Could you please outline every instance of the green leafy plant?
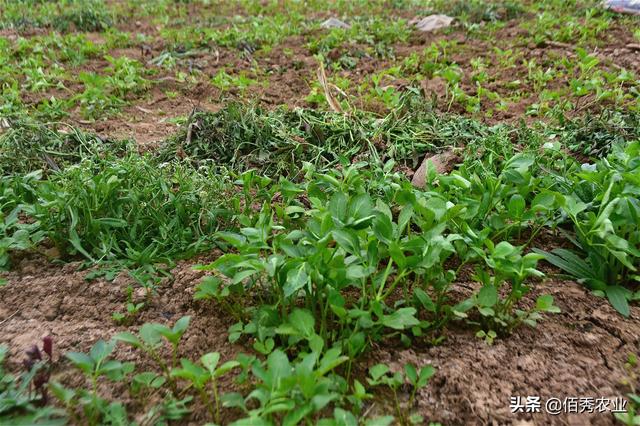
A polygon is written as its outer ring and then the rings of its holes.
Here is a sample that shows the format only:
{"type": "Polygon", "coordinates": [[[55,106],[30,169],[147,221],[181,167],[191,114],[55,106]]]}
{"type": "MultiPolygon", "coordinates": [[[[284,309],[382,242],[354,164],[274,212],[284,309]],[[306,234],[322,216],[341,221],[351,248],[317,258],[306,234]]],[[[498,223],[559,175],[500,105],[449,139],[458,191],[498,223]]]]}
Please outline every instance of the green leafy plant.
{"type": "Polygon", "coordinates": [[[181,359],[181,368],[173,368],[170,373],[172,377],[180,378],[188,381],[198,393],[212,416],[219,425],[220,421],[220,400],[217,382],[219,378],[240,365],[239,361],[228,361],[218,367],[220,355],[217,351],[203,355],[200,359],[201,366],[186,359],[181,359]],[[211,401],[208,392],[210,387],[213,394],[213,401],[211,401]]]}
{"type": "Polygon", "coordinates": [[[116,344],[114,340],[107,342],[100,340],[94,344],[89,353],[73,352],[67,353],[66,356],[74,366],[81,370],[90,382],[90,390],[81,389],[77,390],[68,389],[59,384],[53,383],[51,388],[53,393],[65,406],[72,416],[76,406],[82,408],[86,421],[90,424],[110,423],[118,419],[126,419],[126,412],[123,404],[119,402],[110,402],[100,397],[99,392],[99,378],[104,377],[116,382],[123,381],[134,369],[134,364],[121,362],[110,358],[116,344]]]}
{"type": "Polygon", "coordinates": [[[378,386],[383,385],[388,387],[392,392],[397,417],[401,424],[421,424],[424,420],[419,414],[408,414],[406,410],[412,411],[415,400],[415,395],[418,390],[426,386],[431,378],[435,373],[435,368],[429,365],[417,370],[415,366],[407,363],[404,367],[404,372],[399,372],[392,373],[387,365],[383,364],[377,364],[369,369],[370,377],[367,378],[367,382],[372,386],[378,386]],[[406,407],[403,408],[398,398],[398,391],[407,380],[412,389],[406,407]]]}
{"type": "Polygon", "coordinates": [[[491,343],[497,330],[509,332],[522,323],[535,327],[543,312],[559,312],[559,308],[553,304],[553,297],[549,295],[538,296],[535,307],[528,310],[516,309],[518,302],[530,291],[530,287],[524,281],[530,277],[543,277],[542,273],[536,269],[537,262],[544,257],[540,254],[530,253],[521,256],[521,249],[503,241],[496,245],[490,241],[486,241],[487,253],[482,252],[481,255],[493,274],[481,267],[476,268],[475,279],[483,285],[473,297],[458,305],[457,312],[465,312],[472,306],[476,308],[481,316],[481,324],[490,331],[480,333],[479,336],[491,343]]]}
{"type": "Polygon", "coordinates": [[[319,353],[315,351],[305,355],[298,361],[291,363],[285,353],[278,349],[272,352],[263,365],[253,364],[252,373],[258,381],[254,390],[245,398],[238,394],[234,393],[223,395],[223,406],[241,408],[245,413],[246,417],[232,424],[239,426],[249,422],[268,425],[274,424],[276,418],[282,419],[278,424],[287,425],[295,425],[304,419],[312,419],[315,414],[321,412],[329,403],[338,399],[340,394],[341,381],[329,373],[349,358],[341,355],[339,349],[333,348],[328,350],[320,357],[319,353]],[[251,409],[247,408],[247,403],[252,400],[256,400],[259,408],[251,409]]]}
{"type": "Polygon", "coordinates": [[[178,362],[179,342],[186,331],[190,321],[189,315],[181,318],[171,327],[162,324],[152,323],[146,323],[140,328],[139,337],[129,332],[123,332],[118,334],[113,338],[117,341],[120,341],[144,352],[159,366],[171,388],[174,395],[177,395],[177,387],[174,378],[171,374],[171,368],[177,368],[178,362]],[[171,350],[171,355],[169,361],[165,360],[160,352],[163,345],[163,338],[170,344],[171,350]]]}
{"type": "Polygon", "coordinates": [[[606,296],[614,308],[625,317],[629,315],[629,302],[640,297],[620,284],[640,281],[640,276],[636,274],[640,260],[640,234],[635,224],[640,216],[640,202],[637,195],[640,182],[637,177],[637,171],[640,166],[637,155],[640,151],[640,143],[632,142],[624,149],[618,148],[608,157],[591,166],[585,166],[575,175],[574,180],[567,183],[564,177],[558,176],[558,180],[564,185],[568,184],[575,188],[573,192],[566,195],[562,208],[573,225],[574,235],[568,236],[571,240],[585,256],[580,256],[566,249],[556,249],[549,253],[543,252],[546,260],[568,273],[591,289],[606,296]]]}
{"type": "Polygon", "coordinates": [[[348,353],[353,357],[363,350],[366,339],[379,340],[388,328],[396,335],[417,326],[429,328],[430,322],[420,322],[416,317],[416,307],[387,307],[384,302],[399,290],[407,300],[411,299],[412,284],[407,277],[416,274],[419,278],[419,286],[438,295],[434,303],[423,290],[422,300],[441,321],[446,315],[443,308],[451,275],[441,265],[454,250],[452,243],[457,235],[443,236],[447,214],[444,201],[440,199],[418,200],[409,187],[386,188],[389,197],[403,197],[403,211],[396,220],[381,198],[375,201],[369,194],[356,188],[365,182],[357,167],[346,168],[338,178],[331,175],[318,175],[319,184],[311,183],[307,189],[312,209],[304,209],[294,197],[300,192],[288,183],[269,189],[286,194],[290,201],[282,206],[264,204],[260,212],[239,218],[245,226],[239,234],[226,232],[219,234],[220,238],[235,247],[238,252],[225,254],[213,263],[200,269],[217,271],[230,279],[224,283],[217,277],[207,278],[199,287],[196,297],[232,301],[223,305],[240,319],[252,316],[251,326],[233,330],[257,335],[258,341],[274,345],[266,340],[277,335],[277,326],[291,314],[289,310],[298,298],[302,298],[306,307],[318,320],[319,336],[327,342],[341,341],[351,348],[348,353]],[[259,309],[235,309],[252,293],[264,301],[259,309]],[[274,216],[301,228],[286,232],[280,232],[283,228],[273,221],[274,216]],[[349,303],[341,293],[348,288],[357,289],[358,299],[349,303]],[[407,235],[410,225],[423,231],[407,235]],[[303,212],[307,213],[299,220],[291,220],[303,212]]]}

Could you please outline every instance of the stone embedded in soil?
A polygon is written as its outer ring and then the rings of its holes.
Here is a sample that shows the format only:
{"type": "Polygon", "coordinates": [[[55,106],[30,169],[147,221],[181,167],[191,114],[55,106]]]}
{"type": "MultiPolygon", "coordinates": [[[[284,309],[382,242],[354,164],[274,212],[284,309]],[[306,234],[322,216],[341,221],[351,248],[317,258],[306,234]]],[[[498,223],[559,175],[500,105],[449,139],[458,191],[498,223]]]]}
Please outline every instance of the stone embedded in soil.
{"type": "Polygon", "coordinates": [[[450,149],[441,153],[425,157],[421,165],[415,172],[412,179],[413,186],[420,188],[424,188],[426,185],[426,176],[429,163],[431,163],[438,174],[442,174],[449,173],[453,168],[457,160],[457,156],[452,149],[450,149]]]}
{"type": "Polygon", "coordinates": [[[333,17],[326,20],[320,25],[322,28],[329,29],[338,28],[349,29],[351,26],[343,21],[333,17]]]}
{"type": "Polygon", "coordinates": [[[431,99],[434,95],[438,98],[446,96],[447,86],[448,84],[446,80],[440,77],[434,77],[434,78],[422,80],[420,84],[426,99],[431,99]]]}
{"type": "Polygon", "coordinates": [[[455,19],[446,15],[439,14],[435,14],[423,18],[413,22],[415,22],[416,29],[422,32],[431,32],[443,28],[449,27],[455,19]]]}

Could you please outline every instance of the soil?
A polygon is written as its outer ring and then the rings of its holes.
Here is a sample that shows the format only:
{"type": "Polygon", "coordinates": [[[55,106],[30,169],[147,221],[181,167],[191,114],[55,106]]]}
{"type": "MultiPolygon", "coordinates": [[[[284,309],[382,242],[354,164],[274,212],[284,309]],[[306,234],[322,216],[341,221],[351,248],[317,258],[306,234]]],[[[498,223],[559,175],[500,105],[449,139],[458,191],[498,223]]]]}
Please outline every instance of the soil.
{"type": "Polygon", "coordinates": [[[437,374],[429,386],[419,391],[417,399],[420,413],[431,421],[439,421],[443,424],[522,425],[604,425],[615,424],[612,414],[562,414],[555,416],[544,412],[544,402],[550,398],[593,397],[615,398],[628,392],[621,383],[625,376],[623,365],[629,353],[638,353],[640,346],[640,309],[635,307],[629,320],[621,317],[608,304],[588,293],[576,282],[551,280],[539,284],[531,297],[545,293],[553,295],[555,302],[562,310],[561,314],[549,315],[535,328],[521,327],[510,337],[496,340],[492,345],[487,345],[468,330],[452,330],[442,345],[431,347],[414,347],[410,349],[379,349],[375,362],[387,362],[399,368],[408,362],[418,365],[432,364],[437,367],[437,374]],[[511,414],[510,397],[540,396],[543,403],[541,414],[511,414]]]}
{"type": "MultiPolygon", "coordinates": [[[[419,366],[433,364],[438,370],[430,384],[416,395],[417,410],[426,419],[448,425],[607,425],[615,423],[611,414],[550,415],[543,412],[534,414],[511,414],[510,397],[540,396],[543,402],[549,398],[586,397],[616,398],[627,391],[621,383],[624,378],[623,365],[628,354],[640,352],[640,307],[632,307],[630,318],[624,319],[605,302],[589,293],[576,282],[549,279],[538,284],[524,302],[530,305],[538,294],[551,293],[563,313],[546,315],[537,328],[521,327],[511,336],[496,339],[491,346],[476,338],[469,328],[455,325],[445,332],[446,340],[435,346],[417,340],[411,348],[395,347],[391,344],[378,345],[368,354],[364,363],[368,367],[382,361],[400,369],[407,361],[419,366]]],[[[149,306],[129,325],[118,325],[110,318],[113,312],[122,311],[126,302],[125,288],[132,282],[127,275],[121,273],[112,283],[100,278],[89,283],[85,278],[87,271],[78,271],[79,264],[54,265],[39,257],[25,257],[6,277],[9,283],[0,289],[0,343],[10,346],[9,370],[18,370],[26,350],[46,335],[54,337],[55,365],[53,379],[68,385],[83,385],[83,379],[60,354],[70,351],[86,351],[99,339],[107,340],[120,331],[136,332],[144,322],[156,322],[171,325],[183,315],[191,315],[191,324],[183,339],[180,355],[194,360],[210,351],[219,351],[225,361],[242,352],[251,352],[250,343],[232,345],[228,343],[226,331],[233,321],[212,302],[193,301],[193,293],[205,272],[192,270],[193,265],[210,262],[219,252],[198,259],[181,262],[172,271],[174,278],[161,283],[149,306]]],[[[120,344],[113,355],[120,361],[134,361],[141,371],[154,368],[149,359],[120,344]]],[[[369,407],[371,413],[388,414],[394,409],[382,400],[378,400],[369,407]]],[[[121,400],[125,388],[104,383],[102,392],[117,394],[121,400]]],[[[469,292],[471,283],[459,283],[454,290],[462,295],[469,292]]],[[[196,405],[196,413],[192,421],[205,421],[207,413],[196,405]]],[[[223,381],[221,388],[227,392],[235,385],[223,381]]],[[[137,300],[143,299],[143,293],[135,291],[137,300]]]]}

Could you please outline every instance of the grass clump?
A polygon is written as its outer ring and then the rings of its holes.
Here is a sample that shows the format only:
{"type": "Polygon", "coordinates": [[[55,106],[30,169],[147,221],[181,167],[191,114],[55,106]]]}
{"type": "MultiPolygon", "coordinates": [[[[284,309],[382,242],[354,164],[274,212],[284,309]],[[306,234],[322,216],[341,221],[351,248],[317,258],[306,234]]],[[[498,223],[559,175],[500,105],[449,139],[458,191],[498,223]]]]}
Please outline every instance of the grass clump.
{"type": "Polygon", "coordinates": [[[35,188],[38,198],[32,207],[32,215],[60,251],[70,255],[80,254],[91,260],[103,260],[127,259],[138,264],[145,264],[196,253],[211,245],[212,235],[218,228],[220,218],[224,216],[223,199],[225,188],[220,177],[180,165],[167,165],[159,168],[145,156],[134,155],[124,158],[111,158],[101,161],[86,160],[55,175],[35,188]]]}
{"type": "Polygon", "coordinates": [[[80,31],[102,31],[110,27],[114,22],[103,0],[63,0],[54,2],[35,0],[5,0],[0,3],[4,9],[0,14],[0,28],[10,28],[23,29],[44,27],[54,29],[61,32],[80,31]]]}
{"type": "Polygon", "coordinates": [[[566,145],[572,152],[593,157],[602,158],[611,152],[614,146],[620,145],[629,140],[640,139],[640,113],[636,112],[624,113],[610,110],[606,110],[595,116],[590,115],[567,122],[564,131],[567,141],[566,145]]]}
{"type": "Polygon", "coordinates": [[[414,167],[426,152],[434,152],[447,145],[463,144],[472,139],[487,133],[487,127],[473,121],[453,116],[441,116],[408,99],[402,107],[382,118],[374,114],[360,111],[349,114],[303,109],[290,110],[281,108],[270,111],[254,106],[232,103],[217,112],[194,111],[177,134],[165,141],[158,154],[159,161],[170,161],[177,158],[199,165],[212,162],[239,171],[255,169],[260,173],[271,176],[280,175],[291,177],[299,176],[302,164],[307,161],[319,170],[327,170],[339,164],[341,157],[349,160],[370,158],[374,162],[392,158],[397,161],[414,167]]]}
{"type": "Polygon", "coordinates": [[[123,155],[132,149],[130,141],[103,139],[97,135],[83,132],[76,128],[55,123],[50,124],[42,123],[23,118],[15,121],[8,130],[0,135],[0,173],[10,175],[20,175],[42,170],[45,174],[62,169],[85,158],[99,158],[108,153],[119,155],[123,155]]]}
{"type": "Polygon", "coordinates": [[[290,111],[282,108],[270,112],[258,107],[232,103],[216,113],[195,111],[177,134],[166,141],[158,154],[160,161],[169,161],[176,158],[185,158],[190,162],[197,165],[212,162],[239,170],[257,169],[261,173],[272,175],[297,175],[303,162],[310,162],[321,168],[328,168],[336,164],[340,156],[352,157],[367,147],[359,128],[352,128],[353,120],[343,116],[324,112],[300,110],[290,111]]]}

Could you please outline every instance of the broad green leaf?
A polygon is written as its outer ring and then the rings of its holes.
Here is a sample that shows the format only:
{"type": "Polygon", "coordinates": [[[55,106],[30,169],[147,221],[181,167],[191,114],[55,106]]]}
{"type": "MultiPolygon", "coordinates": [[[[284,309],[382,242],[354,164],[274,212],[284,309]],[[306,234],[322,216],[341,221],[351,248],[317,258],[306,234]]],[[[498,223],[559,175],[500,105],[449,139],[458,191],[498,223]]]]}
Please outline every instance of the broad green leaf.
{"type": "Polygon", "coordinates": [[[478,304],[484,307],[493,307],[497,303],[498,299],[498,291],[496,286],[490,285],[485,285],[479,290],[477,298],[478,304]]]}
{"type": "Polygon", "coordinates": [[[419,376],[417,383],[417,387],[420,388],[426,386],[431,377],[435,374],[436,370],[432,365],[428,365],[420,369],[419,376]]]}
{"type": "Polygon", "coordinates": [[[313,408],[312,404],[306,404],[297,407],[288,413],[284,418],[282,422],[282,426],[297,426],[306,416],[312,412],[313,408]]]}
{"type": "Polygon", "coordinates": [[[246,418],[238,420],[230,424],[229,426],[273,426],[275,425],[271,422],[267,420],[257,417],[249,417],[251,418],[246,418]]]}
{"type": "Polygon", "coordinates": [[[623,287],[615,285],[613,286],[607,286],[605,290],[606,295],[611,304],[619,313],[625,317],[628,317],[630,314],[630,310],[627,298],[629,291],[623,287]]]}
{"type": "Polygon", "coordinates": [[[137,348],[140,348],[142,345],[142,343],[138,337],[128,332],[121,332],[114,336],[114,340],[121,341],[137,348]]]}
{"type": "Polygon", "coordinates": [[[284,352],[279,349],[277,349],[271,353],[267,359],[268,373],[274,383],[288,377],[292,375],[292,369],[287,356],[284,352]]]}
{"type": "Polygon", "coordinates": [[[401,236],[405,229],[410,222],[412,218],[414,213],[414,209],[412,205],[408,204],[403,207],[398,217],[398,232],[401,236]]]}
{"type": "Polygon", "coordinates": [[[517,252],[519,250],[507,241],[502,241],[498,243],[492,251],[492,256],[499,258],[505,258],[517,252]]]}
{"type": "Polygon", "coordinates": [[[92,374],[94,367],[94,362],[93,358],[84,353],[76,352],[70,352],[65,355],[76,367],[80,369],[86,374],[92,374]]]}
{"type": "Polygon", "coordinates": [[[189,316],[183,316],[176,322],[173,328],[173,332],[181,337],[184,334],[188,327],[190,322],[191,317],[189,316]]]}
{"type": "Polygon", "coordinates": [[[508,205],[508,211],[511,216],[518,219],[521,218],[524,212],[526,205],[524,198],[519,194],[514,194],[510,199],[508,205]]]}
{"type": "Polygon", "coordinates": [[[554,306],[554,298],[550,295],[546,294],[538,297],[536,301],[536,308],[541,311],[557,313],[561,310],[556,306],[554,306]]]}
{"type": "Polygon", "coordinates": [[[414,288],[414,296],[417,301],[421,304],[423,308],[430,312],[436,312],[436,306],[435,304],[426,292],[419,288],[414,288]]]}
{"type": "Polygon", "coordinates": [[[401,308],[389,315],[384,315],[381,322],[385,326],[394,329],[398,330],[402,330],[419,324],[419,321],[415,317],[416,312],[415,308],[401,308]]]}
{"type": "Polygon", "coordinates": [[[292,269],[287,272],[286,281],[283,289],[284,295],[287,298],[294,294],[305,286],[308,282],[309,278],[306,272],[306,265],[303,263],[296,268],[292,269]]]}
{"type": "Polygon", "coordinates": [[[161,342],[161,336],[157,329],[157,324],[149,323],[145,323],[140,329],[139,335],[142,340],[147,346],[154,347],[158,346],[161,342]]]}
{"type": "Polygon", "coordinates": [[[410,383],[414,385],[417,383],[418,375],[416,368],[411,364],[405,364],[404,368],[406,377],[407,377],[410,383]]]}
{"type": "Polygon", "coordinates": [[[337,220],[342,223],[346,222],[347,214],[348,203],[348,199],[346,195],[340,192],[336,192],[331,198],[329,202],[329,210],[334,220],[338,219],[337,220]]]}
{"type": "Polygon", "coordinates": [[[214,377],[219,377],[225,374],[235,368],[239,367],[240,363],[239,362],[234,360],[231,360],[224,363],[219,367],[217,368],[215,372],[214,377]]]}
{"type": "Polygon", "coordinates": [[[336,422],[336,426],[357,426],[358,424],[357,418],[350,412],[340,408],[336,407],[334,410],[334,418],[336,422]]]}
{"type": "Polygon", "coordinates": [[[377,364],[369,369],[369,371],[371,378],[375,381],[377,381],[383,376],[389,372],[389,367],[385,364],[380,364],[377,364]]]}
{"type": "Polygon", "coordinates": [[[315,334],[315,320],[313,316],[309,311],[302,309],[294,309],[289,317],[289,321],[294,328],[299,331],[302,336],[306,337],[310,337],[315,334]]]}
{"type": "Polygon", "coordinates": [[[219,290],[222,284],[222,280],[216,277],[212,276],[208,276],[203,278],[202,282],[198,285],[194,298],[196,300],[206,299],[215,297],[220,294],[219,290]]]}
{"type": "Polygon", "coordinates": [[[371,199],[369,195],[365,193],[354,196],[350,201],[348,207],[348,217],[358,219],[366,218],[373,214],[373,209],[371,199]]]}
{"type": "Polygon", "coordinates": [[[101,362],[104,360],[112,353],[115,346],[115,341],[107,342],[103,340],[98,340],[92,347],[89,354],[92,359],[97,363],[101,362]]]}
{"type": "Polygon", "coordinates": [[[390,416],[377,417],[372,419],[368,419],[364,421],[364,426],[387,426],[391,425],[394,421],[394,417],[389,415],[390,416]]]}
{"type": "Polygon", "coordinates": [[[349,253],[354,254],[359,254],[360,250],[360,246],[358,238],[356,232],[352,230],[348,229],[337,229],[332,231],[332,235],[338,245],[349,253]]]}
{"type": "Polygon", "coordinates": [[[348,360],[349,358],[346,356],[341,355],[340,348],[335,348],[328,349],[325,354],[320,361],[318,368],[315,373],[317,377],[323,376],[327,373],[348,360]]]}
{"type": "Polygon", "coordinates": [[[204,355],[200,358],[200,361],[204,367],[208,370],[211,375],[213,376],[217,367],[218,363],[220,359],[220,352],[212,352],[204,355]]]}
{"type": "Polygon", "coordinates": [[[393,225],[390,218],[383,214],[377,214],[373,221],[373,231],[376,238],[386,244],[390,244],[393,239],[393,225]]]}

